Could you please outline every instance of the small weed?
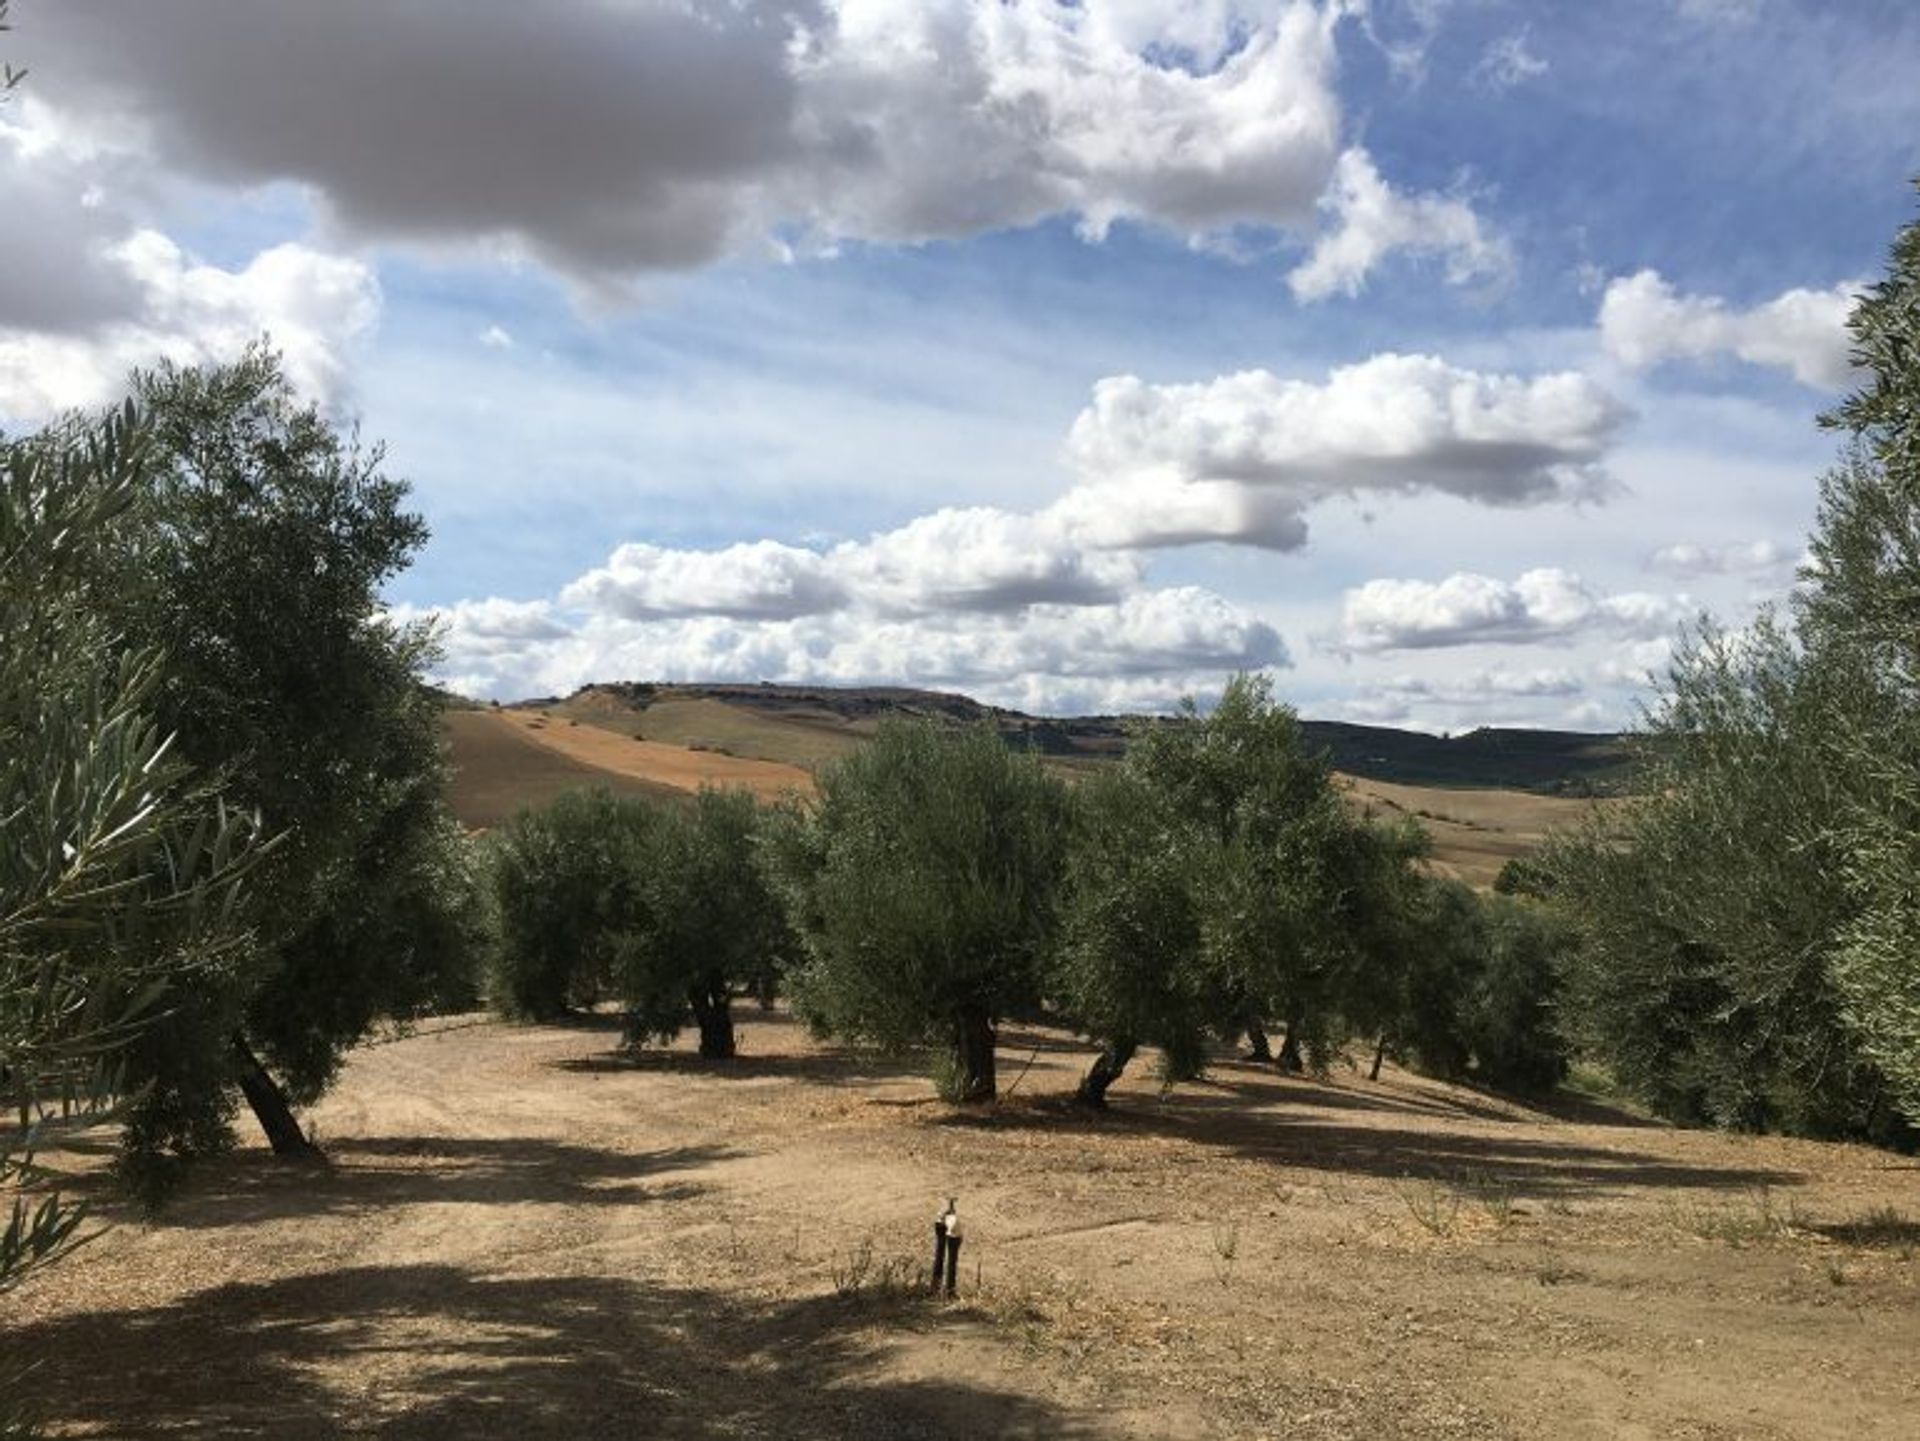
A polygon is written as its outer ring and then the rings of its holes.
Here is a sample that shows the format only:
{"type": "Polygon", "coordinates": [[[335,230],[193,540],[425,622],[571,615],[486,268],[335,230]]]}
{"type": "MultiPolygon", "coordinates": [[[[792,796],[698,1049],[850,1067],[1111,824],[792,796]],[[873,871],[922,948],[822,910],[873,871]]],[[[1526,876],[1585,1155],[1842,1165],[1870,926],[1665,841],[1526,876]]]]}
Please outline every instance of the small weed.
{"type": "Polygon", "coordinates": [[[849,1249],[843,1258],[836,1258],[829,1268],[836,1295],[848,1299],[859,1299],[863,1297],[888,1298],[903,1295],[915,1288],[916,1263],[901,1257],[877,1258],[870,1236],[849,1249]]]}
{"type": "Polygon", "coordinates": [[[1462,1179],[1464,1188],[1473,1199],[1478,1208],[1496,1228],[1503,1230],[1513,1222],[1517,1215],[1512,1182],[1491,1172],[1482,1170],[1467,1173],[1462,1179]]]}
{"type": "Polygon", "coordinates": [[[830,1271],[836,1293],[844,1297],[857,1295],[864,1287],[874,1264],[873,1243],[868,1237],[849,1250],[844,1261],[837,1257],[831,1264],[830,1271]]]}
{"type": "Polygon", "coordinates": [[[1835,1287],[1846,1286],[1849,1282],[1850,1278],[1844,1267],[1837,1259],[1830,1258],[1826,1261],[1825,1270],[1828,1281],[1835,1287]]]}
{"type": "Polygon", "coordinates": [[[1438,1179],[1407,1180],[1398,1189],[1401,1199],[1416,1222],[1431,1234],[1440,1237],[1451,1236],[1456,1228],[1461,1201],[1458,1192],[1438,1179]]]}
{"type": "Polygon", "coordinates": [[[1534,1269],[1534,1278],[1541,1286],[1554,1286],[1573,1281],[1585,1279],[1585,1273],[1573,1267],[1554,1259],[1549,1259],[1534,1269]]]}
{"type": "Polygon", "coordinates": [[[1214,1226],[1212,1236],[1214,1254],[1212,1260],[1213,1271],[1216,1281],[1224,1288],[1230,1286],[1238,1249],[1239,1227],[1236,1221],[1214,1226]]]}

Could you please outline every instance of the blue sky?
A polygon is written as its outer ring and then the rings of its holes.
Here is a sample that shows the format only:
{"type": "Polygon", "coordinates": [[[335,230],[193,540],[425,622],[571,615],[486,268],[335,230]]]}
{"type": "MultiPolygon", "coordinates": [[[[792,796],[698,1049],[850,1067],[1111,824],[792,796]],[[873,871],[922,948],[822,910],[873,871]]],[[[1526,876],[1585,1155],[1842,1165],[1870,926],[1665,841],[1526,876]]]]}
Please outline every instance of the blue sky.
{"type": "Polygon", "coordinates": [[[923,683],[1040,711],[1153,709],[1258,667],[1307,715],[1451,729],[1494,723],[1606,728],[1629,721],[1680,624],[1706,608],[1734,626],[1789,593],[1831,441],[1813,420],[1848,384],[1845,311],[1915,207],[1920,161],[1920,6],[1869,0],[1371,0],[687,0],[563,0],[532,13],[430,0],[234,6],[195,0],[131,11],[108,0],[18,0],[0,54],[33,73],[0,115],[0,177],[14,203],[0,242],[0,413],[11,430],[114,396],[131,364],[219,360],[264,331],[307,394],[387,445],[434,537],[389,597],[398,615],[440,617],[450,684],[503,699],[621,678],[923,683]]]}

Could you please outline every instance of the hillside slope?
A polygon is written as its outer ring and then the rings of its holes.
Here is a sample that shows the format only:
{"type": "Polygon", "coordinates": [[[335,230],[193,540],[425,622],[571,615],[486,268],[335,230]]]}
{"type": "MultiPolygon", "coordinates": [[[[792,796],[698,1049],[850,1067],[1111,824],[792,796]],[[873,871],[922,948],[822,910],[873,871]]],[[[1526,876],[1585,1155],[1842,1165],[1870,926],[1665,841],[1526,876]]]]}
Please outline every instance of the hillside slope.
{"type": "MultiPolygon", "coordinates": [[[[552,697],[521,703],[569,718],[672,743],[720,747],[741,755],[811,767],[858,744],[888,714],[996,725],[1007,737],[1061,760],[1111,759],[1122,753],[1131,727],[1154,722],[1114,716],[1044,718],[983,704],[963,695],[901,687],[840,687],[763,684],[663,684],[643,683],[592,684],[565,698],[552,697]]],[[[1371,780],[1426,786],[1521,790],[1560,795],[1606,794],[1622,788],[1631,760],[1620,735],[1486,727],[1453,737],[1342,722],[1307,720],[1301,723],[1311,743],[1325,749],[1336,769],[1371,780]]]]}
{"type": "MultiPolygon", "coordinates": [[[[894,688],[846,690],[776,686],[679,686],[606,685],[585,687],[572,696],[491,709],[448,712],[455,773],[452,801],[462,823],[479,828],[496,825],[522,804],[540,805],[565,790],[605,784],[625,792],[680,800],[703,785],[742,786],[764,799],[810,789],[812,769],[861,745],[887,715],[905,714],[996,725],[1013,742],[1031,745],[1068,776],[1115,760],[1124,752],[1127,725],[1112,717],[1042,720],[980,705],[966,697],[894,688]]],[[[1577,798],[1594,769],[1617,763],[1608,738],[1555,733],[1483,732],[1449,741],[1379,728],[1338,726],[1310,728],[1309,735],[1335,734],[1334,761],[1355,802],[1383,817],[1416,818],[1434,838],[1434,869],[1480,887],[1490,886],[1505,862],[1536,849],[1549,831],[1578,824],[1603,802],[1577,798]],[[1535,790],[1470,784],[1470,776],[1521,775],[1539,783],[1535,790]],[[1379,772],[1443,776],[1442,784],[1411,784],[1379,777],[1379,772]],[[1572,771],[1556,771],[1554,757],[1573,757],[1572,771]]]]}

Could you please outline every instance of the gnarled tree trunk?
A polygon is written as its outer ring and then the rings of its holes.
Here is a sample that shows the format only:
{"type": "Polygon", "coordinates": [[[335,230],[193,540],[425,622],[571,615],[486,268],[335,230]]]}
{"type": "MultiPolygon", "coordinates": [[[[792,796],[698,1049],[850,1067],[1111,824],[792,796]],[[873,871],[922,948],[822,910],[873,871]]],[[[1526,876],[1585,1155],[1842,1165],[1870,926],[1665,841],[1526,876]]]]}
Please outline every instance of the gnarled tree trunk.
{"type": "Polygon", "coordinates": [[[1137,1050],[1137,1043],[1130,1038],[1111,1042],[1096,1058],[1079,1085],[1076,1094],[1077,1100],[1083,1104],[1095,1107],[1104,1107],[1106,1093],[1111,1084],[1118,1079],[1137,1050]]]}
{"type": "Polygon", "coordinates": [[[236,1066],[237,1079],[244,1096],[266,1135],[275,1154],[284,1157],[315,1158],[321,1154],[300,1128],[284,1092],[242,1036],[236,1032],[231,1039],[231,1047],[236,1066]]]}
{"type": "Polygon", "coordinates": [[[1245,1020],[1245,1031],[1250,1049],[1250,1057],[1252,1061],[1265,1063],[1273,1061],[1269,1040],[1262,1023],[1258,1017],[1250,1016],[1245,1020]]]}
{"type": "Polygon", "coordinates": [[[1276,1062],[1282,1070],[1294,1074],[1301,1074],[1305,1068],[1300,1038],[1303,1018],[1296,1013],[1289,1018],[1286,1034],[1276,1062]]]}
{"type": "Polygon", "coordinates": [[[984,1006],[962,1007],[955,1017],[955,1052],[959,1067],[959,1081],[955,1100],[970,1103],[993,1100],[997,1092],[995,1064],[995,1034],[991,1017],[984,1006]]]}
{"type": "Polygon", "coordinates": [[[696,987],[690,992],[689,1000],[699,1032],[699,1055],[708,1059],[732,1059],[736,1053],[734,1030],[730,1008],[730,997],[725,987],[715,988],[696,987]]]}

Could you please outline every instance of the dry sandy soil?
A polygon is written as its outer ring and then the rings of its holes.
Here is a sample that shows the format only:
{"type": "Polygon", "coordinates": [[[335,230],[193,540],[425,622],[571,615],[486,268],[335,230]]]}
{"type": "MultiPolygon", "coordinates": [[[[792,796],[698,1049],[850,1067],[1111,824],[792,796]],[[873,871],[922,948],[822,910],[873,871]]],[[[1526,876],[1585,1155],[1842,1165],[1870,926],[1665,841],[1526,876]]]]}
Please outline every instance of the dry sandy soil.
{"type": "MultiPolygon", "coordinates": [[[[613,1030],[471,1024],[362,1049],[313,1119],[332,1160],[326,1169],[284,1168],[251,1146],[209,1170],[159,1225],[125,1222],[7,1300],[5,1358],[43,1362],[38,1385],[58,1435],[132,1437],[1079,1437],[1912,1437],[1920,1398],[1914,1346],[1920,1331],[1920,1174],[1908,1160],[1864,1149],[1671,1131],[1593,1107],[1556,1116],[1401,1075],[1292,1080],[1234,1060],[1163,1097],[1146,1069],[1126,1079],[1108,1116],[1082,1114],[1065,1099],[1085,1051],[1058,1033],[1003,1033],[1003,1103],[968,1115],[940,1105],[911,1067],[819,1047],[781,1015],[746,1018],[740,1060],[705,1064],[683,1051],[621,1057],[613,1030]],[[921,1294],[933,1211],[954,1193],[969,1224],[957,1302],[921,1294]]],[[[84,1187],[97,1157],[54,1158],[84,1187]]]]}

